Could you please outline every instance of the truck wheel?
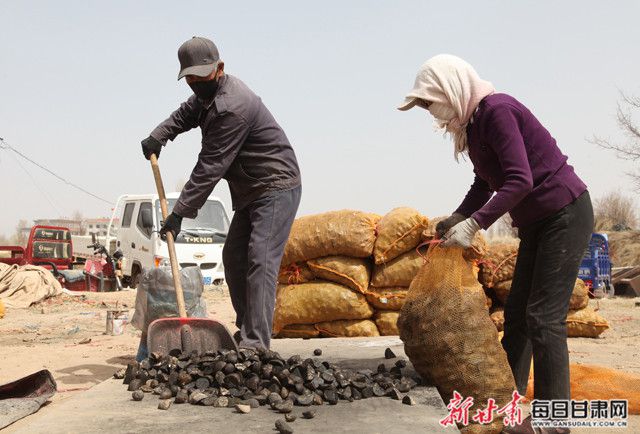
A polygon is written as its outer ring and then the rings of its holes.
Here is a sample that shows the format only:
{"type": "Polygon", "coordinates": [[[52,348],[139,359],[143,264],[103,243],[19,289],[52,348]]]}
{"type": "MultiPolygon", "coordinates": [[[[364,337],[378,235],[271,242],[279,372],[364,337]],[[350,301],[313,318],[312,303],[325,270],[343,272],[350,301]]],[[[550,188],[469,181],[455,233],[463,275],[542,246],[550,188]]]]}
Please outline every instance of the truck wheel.
{"type": "Polygon", "coordinates": [[[611,298],[615,296],[615,289],[613,284],[609,281],[607,281],[605,285],[608,299],[609,298],[611,298]]]}

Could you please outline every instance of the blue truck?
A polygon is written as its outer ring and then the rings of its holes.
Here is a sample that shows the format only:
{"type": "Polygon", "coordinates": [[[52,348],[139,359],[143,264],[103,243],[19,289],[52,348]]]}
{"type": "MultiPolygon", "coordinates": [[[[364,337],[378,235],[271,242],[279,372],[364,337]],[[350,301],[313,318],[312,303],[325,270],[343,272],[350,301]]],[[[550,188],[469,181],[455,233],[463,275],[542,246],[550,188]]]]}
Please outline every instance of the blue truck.
{"type": "Polygon", "coordinates": [[[598,298],[609,297],[614,295],[614,288],[611,280],[612,272],[612,264],[610,259],[608,237],[606,234],[598,233],[593,233],[586,251],[580,265],[578,277],[583,280],[589,288],[590,296],[598,298]]]}

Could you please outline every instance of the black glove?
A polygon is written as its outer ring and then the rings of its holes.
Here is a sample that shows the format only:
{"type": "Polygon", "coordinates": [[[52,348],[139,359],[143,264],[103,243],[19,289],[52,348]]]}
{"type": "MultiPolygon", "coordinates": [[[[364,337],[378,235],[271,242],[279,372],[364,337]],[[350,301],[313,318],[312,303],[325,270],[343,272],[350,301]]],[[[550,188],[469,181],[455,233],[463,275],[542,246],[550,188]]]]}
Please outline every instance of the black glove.
{"type": "Polygon", "coordinates": [[[162,224],[160,232],[161,239],[166,240],[166,232],[171,232],[175,241],[181,229],[181,225],[183,217],[180,216],[172,212],[162,224]]]}
{"type": "Polygon", "coordinates": [[[154,138],[155,137],[150,136],[141,142],[143,154],[147,160],[151,160],[150,159],[151,154],[155,154],[158,159],[162,148],[163,144],[154,138]]]}
{"type": "Polygon", "coordinates": [[[461,222],[467,218],[461,214],[457,213],[453,213],[452,215],[445,219],[439,222],[436,226],[436,231],[438,238],[442,238],[452,227],[461,222]]]}

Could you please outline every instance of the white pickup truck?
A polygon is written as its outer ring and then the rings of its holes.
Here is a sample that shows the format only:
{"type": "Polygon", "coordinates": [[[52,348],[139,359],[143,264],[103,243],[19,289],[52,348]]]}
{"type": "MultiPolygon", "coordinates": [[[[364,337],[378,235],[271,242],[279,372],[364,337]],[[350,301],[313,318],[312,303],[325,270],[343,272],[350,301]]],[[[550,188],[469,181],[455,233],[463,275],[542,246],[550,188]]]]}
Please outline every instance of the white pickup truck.
{"type": "MultiPolygon", "coordinates": [[[[123,283],[133,288],[137,286],[140,275],[143,269],[169,264],[167,245],[160,237],[158,232],[162,218],[157,194],[145,194],[143,195],[124,195],[119,198],[108,227],[106,237],[97,237],[97,241],[106,246],[111,255],[117,249],[121,250],[124,256],[122,267],[123,283]]],[[[229,226],[229,220],[227,212],[222,201],[215,197],[210,197],[194,219],[183,218],[180,234],[175,241],[177,258],[181,267],[200,266],[205,285],[224,285],[224,268],[222,262],[222,250],[229,226]]],[[[77,259],[93,256],[93,251],[86,247],[92,244],[91,235],[85,236],[72,236],[74,255],[77,259]]],[[[168,193],[167,198],[170,213],[180,193],[168,193]]]]}

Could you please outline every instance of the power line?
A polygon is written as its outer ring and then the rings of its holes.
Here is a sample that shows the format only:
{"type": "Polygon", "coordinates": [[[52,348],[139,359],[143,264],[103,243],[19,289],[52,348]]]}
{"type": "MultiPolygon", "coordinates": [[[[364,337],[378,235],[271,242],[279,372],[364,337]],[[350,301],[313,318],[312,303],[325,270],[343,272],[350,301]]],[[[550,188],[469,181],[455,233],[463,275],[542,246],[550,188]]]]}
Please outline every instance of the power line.
{"type": "Polygon", "coordinates": [[[57,214],[63,215],[46,193],[40,186],[35,179],[27,169],[22,164],[16,155],[11,154],[11,155],[16,163],[27,175],[29,177],[36,188],[43,196],[47,201],[51,207],[55,209],[59,213],[57,214]]]}
{"type": "Polygon", "coordinates": [[[40,164],[23,154],[9,144],[0,136],[0,149],[7,149],[12,151],[26,160],[30,162],[58,179],[66,184],[79,190],[86,194],[106,203],[113,206],[112,202],[98,196],[75,184],[67,180],[40,164]]]}

